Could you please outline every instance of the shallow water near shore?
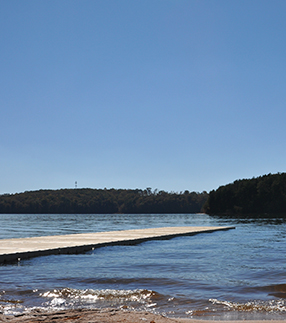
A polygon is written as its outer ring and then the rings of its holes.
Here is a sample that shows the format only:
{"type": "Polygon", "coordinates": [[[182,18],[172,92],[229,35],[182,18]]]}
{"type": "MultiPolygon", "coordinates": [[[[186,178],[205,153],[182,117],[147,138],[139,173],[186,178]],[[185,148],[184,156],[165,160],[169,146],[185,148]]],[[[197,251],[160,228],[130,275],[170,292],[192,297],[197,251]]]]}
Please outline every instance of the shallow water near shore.
{"type": "Polygon", "coordinates": [[[0,216],[0,239],[92,232],[171,226],[236,226],[235,230],[213,232],[171,239],[145,242],[134,246],[111,246],[97,249],[84,254],[47,256],[21,261],[17,264],[0,266],[0,305],[3,312],[10,314],[36,308],[44,308],[49,310],[84,307],[88,308],[119,307],[125,309],[146,310],[178,317],[231,320],[232,319],[286,319],[286,264],[285,257],[286,235],[286,222],[281,219],[251,219],[241,220],[212,217],[204,214],[100,215],[1,215],[0,216]]]}

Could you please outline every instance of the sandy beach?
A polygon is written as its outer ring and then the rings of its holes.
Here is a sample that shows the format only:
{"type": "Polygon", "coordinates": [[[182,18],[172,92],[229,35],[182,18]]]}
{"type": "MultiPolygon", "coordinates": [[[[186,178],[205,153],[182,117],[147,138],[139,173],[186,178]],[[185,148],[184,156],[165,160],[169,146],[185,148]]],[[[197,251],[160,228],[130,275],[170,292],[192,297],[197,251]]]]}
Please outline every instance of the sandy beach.
{"type": "Polygon", "coordinates": [[[213,322],[236,323],[246,322],[253,323],[261,322],[266,323],[282,323],[286,320],[269,320],[233,321],[206,320],[178,318],[168,318],[161,315],[157,315],[147,312],[133,312],[116,309],[79,309],[75,310],[67,310],[55,312],[50,312],[36,311],[16,316],[0,315],[0,322],[5,322],[14,323],[18,322],[29,323],[43,322],[64,323],[68,322],[73,323],[146,323],[208,323],[213,322]]]}

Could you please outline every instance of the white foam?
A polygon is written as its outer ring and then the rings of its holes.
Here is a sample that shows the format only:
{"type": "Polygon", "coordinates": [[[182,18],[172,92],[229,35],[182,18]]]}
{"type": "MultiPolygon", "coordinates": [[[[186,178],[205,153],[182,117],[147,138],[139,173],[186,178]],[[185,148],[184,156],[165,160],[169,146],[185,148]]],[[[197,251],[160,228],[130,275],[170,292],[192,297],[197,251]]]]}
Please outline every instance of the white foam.
{"type": "Polygon", "coordinates": [[[230,310],[241,311],[249,312],[253,311],[278,312],[286,312],[286,304],[284,300],[280,299],[281,300],[262,301],[258,300],[244,303],[238,303],[227,301],[222,301],[215,299],[209,299],[210,303],[211,302],[215,305],[222,305],[230,309],[230,310]]]}

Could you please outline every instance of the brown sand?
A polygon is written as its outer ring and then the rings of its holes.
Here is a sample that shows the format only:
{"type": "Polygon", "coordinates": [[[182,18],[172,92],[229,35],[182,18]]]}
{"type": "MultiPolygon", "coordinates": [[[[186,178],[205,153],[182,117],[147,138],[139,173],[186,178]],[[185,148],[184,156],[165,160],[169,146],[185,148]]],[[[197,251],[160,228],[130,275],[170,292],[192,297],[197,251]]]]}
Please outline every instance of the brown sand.
{"type": "Polygon", "coordinates": [[[16,316],[0,315],[0,322],[13,323],[19,322],[28,323],[76,323],[208,323],[212,322],[235,323],[240,323],[244,322],[255,323],[261,322],[266,323],[285,323],[286,321],[280,320],[247,321],[221,321],[175,318],[167,318],[163,316],[145,312],[131,312],[118,309],[91,309],[93,310],[85,309],[79,309],[75,310],[68,310],[53,312],[34,311],[30,313],[16,316]]]}

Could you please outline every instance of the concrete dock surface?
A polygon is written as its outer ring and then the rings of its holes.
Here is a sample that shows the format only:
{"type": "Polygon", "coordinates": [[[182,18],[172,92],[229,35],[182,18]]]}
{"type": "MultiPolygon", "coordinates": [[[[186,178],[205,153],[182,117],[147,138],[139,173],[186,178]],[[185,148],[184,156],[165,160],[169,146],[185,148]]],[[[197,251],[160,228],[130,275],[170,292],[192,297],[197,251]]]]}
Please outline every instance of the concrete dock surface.
{"type": "Polygon", "coordinates": [[[143,229],[127,230],[103,232],[76,234],[53,236],[46,236],[26,238],[6,239],[0,239],[0,264],[14,262],[33,257],[57,254],[73,254],[82,253],[97,248],[109,245],[130,245],[139,243],[150,240],[169,239],[180,236],[193,235],[201,233],[208,233],[221,230],[228,230],[236,228],[231,226],[223,227],[189,227],[167,227],[143,229]]]}

